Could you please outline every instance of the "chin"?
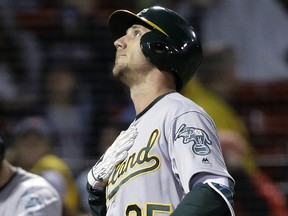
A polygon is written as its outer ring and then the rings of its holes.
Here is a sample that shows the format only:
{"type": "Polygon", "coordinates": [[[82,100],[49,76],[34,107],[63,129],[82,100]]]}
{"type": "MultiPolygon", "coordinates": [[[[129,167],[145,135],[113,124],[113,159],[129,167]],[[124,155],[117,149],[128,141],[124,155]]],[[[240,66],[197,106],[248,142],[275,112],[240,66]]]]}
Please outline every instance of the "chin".
{"type": "Polygon", "coordinates": [[[123,70],[120,70],[116,67],[114,67],[113,70],[113,76],[118,80],[122,81],[124,74],[122,71],[123,70]]]}
{"type": "Polygon", "coordinates": [[[113,75],[116,79],[120,81],[124,84],[128,86],[130,86],[131,82],[131,78],[128,77],[130,77],[129,74],[130,74],[129,72],[130,70],[126,67],[114,67],[113,71],[113,75]]]}
{"type": "Polygon", "coordinates": [[[117,64],[116,63],[113,69],[113,75],[118,78],[124,76],[125,76],[126,72],[127,74],[128,68],[129,67],[121,65],[117,64]]]}

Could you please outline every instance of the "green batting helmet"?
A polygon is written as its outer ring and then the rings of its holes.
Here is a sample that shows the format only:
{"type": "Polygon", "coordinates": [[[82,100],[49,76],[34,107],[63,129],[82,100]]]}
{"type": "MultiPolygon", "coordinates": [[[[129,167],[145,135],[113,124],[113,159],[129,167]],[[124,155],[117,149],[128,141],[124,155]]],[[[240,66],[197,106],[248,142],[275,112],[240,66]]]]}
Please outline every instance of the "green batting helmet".
{"type": "Polygon", "coordinates": [[[192,77],[198,68],[201,62],[203,54],[201,45],[199,38],[194,29],[185,19],[175,12],[169,9],[157,6],[144,9],[137,14],[131,12],[126,10],[118,10],[111,14],[109,21],[109,28],[114,37],[119,38],[126,34],[127,29],[131,27],[134,24],[140,24],[152,30],[141,37],[140,45],[143,53],[147,59],[161,70],[169,71],[175,74],[177,90],[181,90],[188,82],[192,77]]]}

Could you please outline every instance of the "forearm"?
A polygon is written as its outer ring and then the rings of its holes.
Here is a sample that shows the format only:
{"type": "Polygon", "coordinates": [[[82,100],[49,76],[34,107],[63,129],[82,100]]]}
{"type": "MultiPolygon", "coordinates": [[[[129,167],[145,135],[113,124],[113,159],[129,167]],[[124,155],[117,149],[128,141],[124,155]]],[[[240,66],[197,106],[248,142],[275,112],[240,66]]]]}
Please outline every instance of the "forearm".
{"type": "Polygon", "coordinates": [[[89,194],[88,201],[91,211],[92,215],[95,216],[105,216],[106,214],[106,201],[105,192],[97,191],[93,189],[92,188],[88,183],[87,186],[87,190],[89,194]]]}
{"type": "Polygon", "coordinates": [[[216,216],[214,215],[221,216],[225,216],[230,215],[227,205],[222,197],[216,192],[206,184],[198,184],[189,192],[179,204],[172,214],[170,215],[173,216],[216,216]]]}

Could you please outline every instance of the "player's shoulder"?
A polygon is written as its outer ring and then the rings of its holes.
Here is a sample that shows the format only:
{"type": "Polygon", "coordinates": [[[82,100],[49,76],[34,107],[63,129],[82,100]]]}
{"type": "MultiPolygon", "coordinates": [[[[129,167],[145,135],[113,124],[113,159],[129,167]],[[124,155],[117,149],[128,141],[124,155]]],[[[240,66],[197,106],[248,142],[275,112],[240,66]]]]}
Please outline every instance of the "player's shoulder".
{"type": "Polygon", "coordinates": [[[173,93],[168,94],[163,101],[165,103],[169,104],[169,109],[174,108],[172,109],[180,110],[184,112],[197,112],[201,113],[205,112],[202,107],[201,107],[193,101],[192,100],[177,92],[173,92],[173,93]]]}
{"type": "Polygon", "coordinates": [[[19,197],[23,196],[27,196],[25,195],[33,193],[35,197],[36,196],[42,199],[53,200],[59,200],[60,202],[60,197],[57,191],[56,190],[47,180],[40,176],[26,171],[21,168],[16,168],[15,173],[15,174],[12,180],[9,184],[10,188],[13,188],[13,193],[18,194],[19,197]]]}
{"type": "Polygon", "coordinates": [[[1,192],[4,197],[5,195],[5,203],[3,203],[3,208],[8,205],[14,204],[15,209],[12,210],[17,212],[13,215],[19,215],[17,213],[21,212],[23,213],[27,212],[34,213],[41,213],[44,215],[53,215],[57,216],[61,215],[62,207],[62,203],[59,195],[55,189],[42,177],[31,173],[26,171],[21,168],[14,168],[14,175],[10,181],[1,192]]]}
{"type": "Polygon", "coordinates": [[[51,189],[52,193],[55,190],[47,180],[40,176],[27,171],[22,169],[22,168],[17,167],[19,168],[16,168],[16,172],[15,176],[16,184],[17,184],[21,185],[23,189],[26,188],[26,189],[37,188],[46,188],[51,189]]]}
{"type": "Polygon", "coordinates": [[[170,117],[171,119],[175,119],[181,116],[186,116],[188,115],[193,118],[195,117],[199,118],[203,118],[210,122],[212,122],[213,121],[207,112],[200,106],[190,99],[177,92],[174,92],[167,95],[163,99],[161,106],[161,113],[166,116],[166,118],[170,117]]]}

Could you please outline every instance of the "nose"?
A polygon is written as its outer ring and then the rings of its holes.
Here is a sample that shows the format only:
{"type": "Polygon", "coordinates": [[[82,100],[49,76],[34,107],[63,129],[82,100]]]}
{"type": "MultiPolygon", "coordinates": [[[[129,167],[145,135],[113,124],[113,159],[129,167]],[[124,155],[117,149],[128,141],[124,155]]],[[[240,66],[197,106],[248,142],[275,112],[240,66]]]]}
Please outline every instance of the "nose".
{"type": "Polygon", "coordinates": [[[116,50],[120,49],[124,49],[128,46],[127,45],[124,39],[125,37],[126,36],[122,36],[122,37],[114,41],[114,45],[116,48],[116,50]]]}

